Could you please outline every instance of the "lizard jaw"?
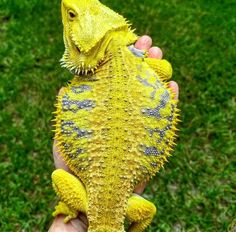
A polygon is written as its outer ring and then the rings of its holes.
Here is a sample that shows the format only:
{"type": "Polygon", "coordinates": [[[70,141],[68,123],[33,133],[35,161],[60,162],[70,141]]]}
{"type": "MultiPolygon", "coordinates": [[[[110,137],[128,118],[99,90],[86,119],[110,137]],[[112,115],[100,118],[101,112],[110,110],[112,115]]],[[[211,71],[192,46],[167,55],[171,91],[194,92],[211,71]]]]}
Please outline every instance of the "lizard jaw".
{"type": "Polygon", "coordinates": [[[90,73],[94,73],[98,67],[104,61],[107,48],[110,42],[110,36],[105,35],[102,39],[101,41],[97,42],[97,44],[87,52],[83,52],[83,50],[77,43],[73,38],[73,36],[71,36],[70,41],[66,40],[65,45],[65,51],[63,56],[61,60],[60,61],[61,66],[68,69],[72,74],[77,75],[86,75],[90,73]],[[101,47],[102,49],[103,47],[102,52],[101,51],[101,47]],[[99,50],[100,52],[97,51],[99,50]]]}
{"type": "MultiPolygon", "coordinates": [[[[92,65],[85,66],[85,62],[83,61],[81,61],[78,63],[73,62],[73,59],[72,62],[69,58],[69,52],[67,51],[66,50],[61,60],[60,61],[61,66],[65,68],[69,69],[70,72],[75,75],[86,75],[90,72],[94,73],[97,68],[97,66],[90,66],[92,65]]],[[[76,49],[79,54],[81,53],[79,48],[76,47],[76,49]]]]}

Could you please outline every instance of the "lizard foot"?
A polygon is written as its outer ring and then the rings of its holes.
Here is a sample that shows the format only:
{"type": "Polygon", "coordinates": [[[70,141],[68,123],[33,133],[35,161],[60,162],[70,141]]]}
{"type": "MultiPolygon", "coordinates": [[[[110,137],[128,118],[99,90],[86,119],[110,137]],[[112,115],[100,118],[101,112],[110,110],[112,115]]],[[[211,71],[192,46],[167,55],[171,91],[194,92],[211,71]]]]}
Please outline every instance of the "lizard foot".
{"type": "Polygon", "coordinates": [[[72,209],[67,205],[63,202],[60,201],[56,207],[55,206],[55,210],[52,215],[55,217],[56,216],[60,214],[66,215],[66,217],[64,219],[64,223],[66,223],[70,221],[72,219],[76,218],[78,214],[78,212],[77,211],[72,209]]]}

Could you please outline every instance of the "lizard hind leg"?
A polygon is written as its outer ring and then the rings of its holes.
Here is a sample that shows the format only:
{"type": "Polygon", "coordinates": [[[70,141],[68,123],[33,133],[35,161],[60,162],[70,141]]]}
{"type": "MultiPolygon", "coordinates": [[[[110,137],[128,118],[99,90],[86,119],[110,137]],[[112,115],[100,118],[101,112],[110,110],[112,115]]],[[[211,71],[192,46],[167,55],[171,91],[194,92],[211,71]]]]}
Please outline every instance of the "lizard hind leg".
{"type": "Polygon", "coordinates": [[[142,232],[148,227],[152,220],[152,219],[156,212],[156,208],[155,205],[147,200],[136,194],[133,194],[128,201],[128,205],[126,214],[128,219],[131,223],[130,228],[129,226],[128,232],[142,232]]]}
{"type": "Polygon", "coordinates": [[[78,213],[78,212],[82,212],[86,214],[87,210],[87,200],[86,191],[81,181],[71,174],[61,169],[56,169],[52,174],[52,180],[54,189],[57,194],[60,198],[60,202],[58,204],[55,208],[55,211],[53,212],[53,216],[57,216],[58,214],[62,214],[66,215],[64,222],[66,223],[70,220],[77,217],[78,213]]]}

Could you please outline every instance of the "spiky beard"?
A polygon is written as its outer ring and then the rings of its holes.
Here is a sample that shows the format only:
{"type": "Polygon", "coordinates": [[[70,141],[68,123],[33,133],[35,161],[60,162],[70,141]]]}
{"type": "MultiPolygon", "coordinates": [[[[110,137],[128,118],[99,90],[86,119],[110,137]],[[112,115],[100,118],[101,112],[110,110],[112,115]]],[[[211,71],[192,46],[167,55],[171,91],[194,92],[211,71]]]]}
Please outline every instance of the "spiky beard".
{"type": "Polygon", "coordinates": [[[64,54],[60,61],[60,63],[62,67],[68,69],[71,73],[75,75],[79,75],[82,71],[79,67],[77,67],[75,63],[69,59],[69,53],[67,49],[66,49],[64,54]]]}
{"type": "MultiPolygon", "coordinates": [[[[89,72],[94,73],[97,68],[98,65],[94,67],[93,68],[90,64],[87,66],[85,66],[85,61],[75,60],[70,57],[70,49],[68,44],[67,39],[64,39],[65,49],[63,56],[60,61],[61,66],[69,70],[72,74],[77,75],[87,75],[89,72]]],[[[81,50],[79,46],[76,42],[75,35],[70,31],[69,31],[70,36],[69,40],[72,42],[73,46],[73,48],[78,52],[78,56],[81,52],[81,50]]]]}
{"type": "Polygon", "coordinates": [[[66,48],[63,56],[60,61],[61,66],[69,70],[72,74],[77,75],[86,75],[90,72],[94,73],[97,68],[97,66],[95,67],[91,67],[91,65],[88,65],[88,67],[85,67],[85,65],[83,61],[82,61],[78,64],[77,64],[72,60],[70,58],[69,52],[66,48]]]}

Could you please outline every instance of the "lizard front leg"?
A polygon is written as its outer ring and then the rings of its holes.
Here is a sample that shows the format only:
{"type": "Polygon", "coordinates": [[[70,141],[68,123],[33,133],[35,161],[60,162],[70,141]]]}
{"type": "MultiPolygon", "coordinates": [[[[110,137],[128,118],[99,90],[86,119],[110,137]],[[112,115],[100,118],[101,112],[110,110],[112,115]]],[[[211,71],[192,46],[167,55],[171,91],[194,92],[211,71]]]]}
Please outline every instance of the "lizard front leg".
{"type": "Polygon", "coordinates": [[[77,218],[78,212],[81,212],[86,214],[87,210],[87,198],[86,191],[82,182],[77,179],[76,177],[61,169],[56,169],[52,174],[52,180],[54,189],[57,194],[60,198],[60,202],[58,204],[55,208],[55,211],[53,212],[53,216],[55,216],[59,214],[63,214],[66,215],[64,222],[66,223],[73,218],[77,218]]]}
{"type": "Polygon", "coordinates": [[[128,203],[127,211],[126,214],[128,219],[131,223],[131,225],[128,230],[128,232],[142,232],[148,227],[152,220],[152,219],[156,212],[156,208],[154,204],[148,201],[142,197],[136,194],[133,194],[133,196],[129,198],[128,203]]]}
{"type": "Polygon", "coordinates": [[[144,60],[158,75],[161,79],[162,80],[167,80],[171,78],[172,74],[172,67],[170,63],[166,60],[162,59],[146,58],[144,58],[144,60]]]}
{"type": "Polygon", "coordinates": [[[148,58],[148,52],[143,50],[137,49],[132,45],[127,48],[137,57],[139,57],[143,59],[158,75],[162,80],[167,80],[171,78],[172,74],[172,67],[170,63],[167,60],[161,59],[148,58]]]}

